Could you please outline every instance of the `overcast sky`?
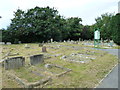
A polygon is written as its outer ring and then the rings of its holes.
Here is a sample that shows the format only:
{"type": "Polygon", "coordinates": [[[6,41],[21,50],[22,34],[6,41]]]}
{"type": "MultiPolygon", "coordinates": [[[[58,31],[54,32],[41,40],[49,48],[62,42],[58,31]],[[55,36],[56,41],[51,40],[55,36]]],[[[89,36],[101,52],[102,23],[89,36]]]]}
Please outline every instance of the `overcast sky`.
{"type": "Polygon", "coordinates": [[[90,25],[95,23],[95,18],[96,18],[102,14],[107,12],[110,13],[117,13],[118,11],[118,1],[120,0],[1,0],[0,3],[0,16],[2,16],[2,18],[0,20],[0,29],[2,28],[6,28],[10,23],[11,22],[10,19],[14,18],[13,14],[14,14],[13,12],[17,10],[19,8],[23,10],[27,10],[28,9],[36,7],[34,6],[44,7],[48,6],[52,8],[53,7],[55,7],[59,12],[59,14],[67,18],[70,17],[79,17],[83,19],[82,24],[86,25],[90,25]]]}

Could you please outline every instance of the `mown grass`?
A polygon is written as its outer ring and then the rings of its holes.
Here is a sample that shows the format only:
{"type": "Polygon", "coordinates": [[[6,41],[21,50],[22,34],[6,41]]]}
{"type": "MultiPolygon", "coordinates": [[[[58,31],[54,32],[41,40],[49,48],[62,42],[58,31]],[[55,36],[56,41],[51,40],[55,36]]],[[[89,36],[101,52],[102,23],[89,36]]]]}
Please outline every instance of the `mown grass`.
{"type": "MultiPolygon", "coordinates": [[[[85,46],[84,45],[63,43],[57,43],[55,44],[48,44],[44,45],[47,47],[47,52],[42,54],[49,54],[53,55],[60,54],[62,55],[56,57],[52,56],[48,59],[45,59],[44,64],[37,64],[39,65],[29,67],[26,65],[27,69],[30,70],[36,71],[38,69],[45,68],[44,65],[48,63],[51,64],[55,64],[63,67],[72,69],[72,71],[68,73],[63,76],[54,78],[48,85],[44,86],[46,88],[70,88],[68,87],[75,88],[93,88],[109,71],[113,66],[117,64],[117,57],[109,54],[105,52],[99,50],[95,50],[88,48],[80,48],[85,46]],[[62,59],[59,59],[64,55],[71,55],[69,54],[74,53],[89,54],[97,57],[96,58],[96,59],[91,61],[91,62],[83,64],[81,63],[74,63],[66,61],[62,59]],[[58,48],[59,49],[49,48],[50,46],[55,47],[59,47],[55,45],[62,45],[58,48]],[[76,49],[74,48],[71,48],[71,46],[78,47],[80,47],[76,49]],[[69,46],[67,47],[63,47],[65,46],[69,46]],[[62,46],[63,44],[64,46],[62,46]]],[[[26,44],[19,44],[21,45],[15,44],[17,45],[4,45],[3,48],[3,56],[11,49],[13,49],[14,50],[10,52],[13,53],[14,53],[18,52],[20,56],[24,56],[26,59],[26,64],[30,64],[29,63],[29,57],[30,55],[41,54],[41,47],[38,47],[38,44],[27,44],[31,47],[28,49],[27,49],[23,46],[26,44]],[[8,49],[5,49],[6,48],[8,49]]],[[[15,74],[22,78],[23,78],[30,82],[36,81],[42,78],[30,73],[24,67],[22,68],[13,70],[15,74]]],[[[14,87],[13,85],[16,85],[15,83],[5,83],[4,81],[7,81],[7,78],[4,78],[3,84],[4,87],[8,87],[9,86],[14,87]],[[10,84],[14,84],[12,85],[10,84]]],[[[63,72],[59,69],[51,68],[51,70],[50,71],[59,73],[63,72]]],[[[12,57],[11,55],[10,57],[12,57]]],[[[19,85],[18,86],[19,88],[19,85]]]]}

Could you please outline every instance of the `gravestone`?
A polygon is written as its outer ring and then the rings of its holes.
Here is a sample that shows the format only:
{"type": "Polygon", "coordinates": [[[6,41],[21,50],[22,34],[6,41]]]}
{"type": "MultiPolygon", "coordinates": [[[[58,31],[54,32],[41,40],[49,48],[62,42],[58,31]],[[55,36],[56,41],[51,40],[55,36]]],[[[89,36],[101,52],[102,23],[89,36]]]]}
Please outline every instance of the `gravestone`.
{"type": "Polygon", "coordinates": [[[5,70],[13,69],[16,68],[23,67],[25,64],[25,58],[23,57],[11,57],[13,58],[9,58],[5,60],[4,61],[4,66],[5,70]]]}
{"type": "Polygon", "coordinates": [[[45,45],[43,48],[42,46],[42,52],[47,52],[45,45]]]}
{"type": "Polygon", "coordinates": [[[51,68],[53,67],[49,64],[45,64],[45,68],[51,68]]]}
{"type": "Polygon", "coordinates": [[[8,42],[5,44],[10,45],[11,45],[11,42],[8,42]]]}
{"type": "Polygon", "coordinates": [[[0,44],[3,44],[4,46],[5,42],[0,42],[0,44]]]}
{"type": "Polygon", "coordinates": [[[30,56],[30,64],[33,65],[39,64],[44,62],[43,55],[44,54],[38,54],[40,55],[36,55],[30,56]]]}
{"type": "Polygon", "coordinates": [[[25,43],[25,48],[30,48],[27,43],[26,45],[25,43]]]}
{"type": "Polygon", "coordinates": [[[19,44],[21,44],[21,41],[18,41],[19,44]]]}
{"type": "Polygon", "coordinates": [[[52,37],[50,41],[51,41],[52,44],[53,40],[52,37]]]}

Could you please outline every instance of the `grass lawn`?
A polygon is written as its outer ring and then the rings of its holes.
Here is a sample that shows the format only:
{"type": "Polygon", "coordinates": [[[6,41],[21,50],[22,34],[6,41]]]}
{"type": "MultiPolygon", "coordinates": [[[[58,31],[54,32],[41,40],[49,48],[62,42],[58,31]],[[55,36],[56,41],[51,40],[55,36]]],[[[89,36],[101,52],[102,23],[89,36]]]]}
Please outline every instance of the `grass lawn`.
{"type": "MultiPolygon", "coordinates": [[[[9,70],[13,72],[21,78],[23,78],[30,82],[36,81],[42,78],[34,75],[35,74],[31,74],[25,69],[26,68],[29,70],[34,70],[32,71],[38,70],[42,68],[46,68],[43,66],[48,63],[50,64],[54,64],[67,68],[71,69],[72,71],[60,77],[55,77],[43,87],[46,88],[86,88],[94,88],[103,77],[111,70],[113,66],[117,64],[117,57],[107,53],[108,52],[94,50],[89,48],[84,48],[84,45],[80,44],[71,44],[66,42],[64,43],[59,43],[45,44],[44,46],[48,47],[47,48],[47,52],[45,53],[41,52],[41,48],[43,47],[39,47],[38,44],[27,44],[31,47],[29,48],[24,48],[25,44],[19,44],[7,45],[3,45],[2,56],[3,57],[12,49],[11,54],[12,55],[7,57],[14,57],[12,54],[16,53],[20,53],[19,54],[15,56],[24,56],[26,61],[24,62],[26,63],[25,67],[19,69],[9,70]],[[73,53],[87,54],[91,57],[97,57],[93,60],[92,60],[88,63],[76,63],[67,61],[63,59],[60,58],[63,56],[69,56],[73,53]],[[34,66],[34,69],[31,65],[29,68],[29,56],[39,54],[40,54],[43,53],[46,57],[48,56],[51,58],[45,58],[44,63],[45,64],[39,64],[34,66]]],[[[3,84],[2,86],[6,88],[9,87],[14,88],[19,87],[17,88],[21,87],[19,84],[14,81],[8,78],[5,78],[4,72],[6,71],[4,69],[3,72],[3,84]]],[[[47,71],[59,73],[63,71],[61,70],[56,68],[52,68],[47,71]]]]}

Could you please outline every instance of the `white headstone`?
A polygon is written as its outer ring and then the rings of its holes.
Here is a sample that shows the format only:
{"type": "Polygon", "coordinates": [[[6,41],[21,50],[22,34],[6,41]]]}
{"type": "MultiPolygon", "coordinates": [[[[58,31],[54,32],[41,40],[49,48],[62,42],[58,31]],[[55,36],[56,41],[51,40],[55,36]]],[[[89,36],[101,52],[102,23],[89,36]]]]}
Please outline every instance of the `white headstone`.
{"type": "Polygon", "coordinates": [[[0,44],[5,44],[5,42],[0,42],[0,44]]]}
{"type": "Polygon", "coordinates": [[[5,44],[10,45],[11,45],[11,42],[8,42],[5,44]]]}
{"type": "Polygon", "coordinates": [[[30,48],[27,43],[26,45],[25,43],[25,48],[30,48]]]}
{"type": "Polygon", "coordinates": [[[51,42],[53,42],[53,39],[51,37],[51,42]]]}

